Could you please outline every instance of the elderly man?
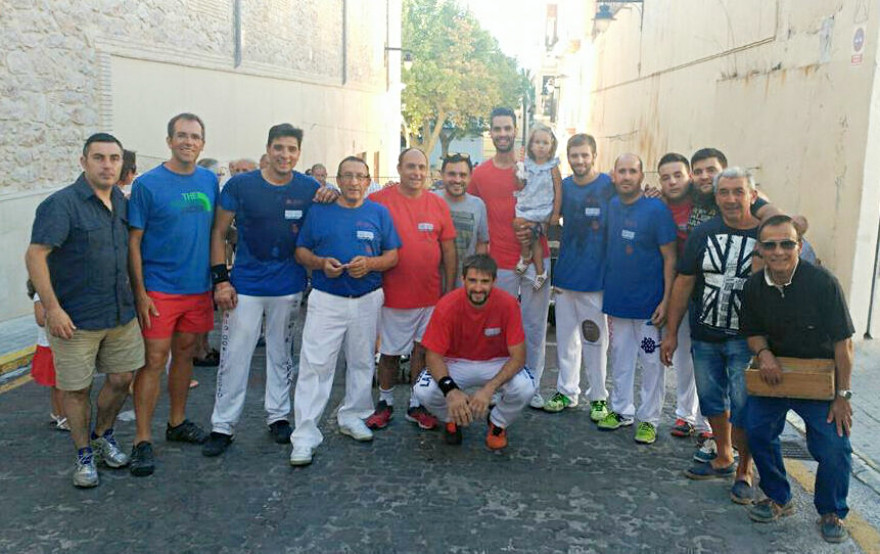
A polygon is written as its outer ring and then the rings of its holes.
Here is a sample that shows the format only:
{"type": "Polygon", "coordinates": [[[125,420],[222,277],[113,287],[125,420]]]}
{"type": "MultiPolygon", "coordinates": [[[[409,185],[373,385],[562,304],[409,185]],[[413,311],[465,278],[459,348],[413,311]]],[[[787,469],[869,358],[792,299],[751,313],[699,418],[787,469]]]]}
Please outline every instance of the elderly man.
{"type": "Polygon", "coordinates": [[[116,138],[106,133],[99,133],[87,138],[80,161],[83,172],[75,183],[49,196],[38,207],[26,259],[29,275],[46,310],[46,322],[55,363],[57,388],[63,391],[63,406],[78,453],[72,483],[77,487],[94,487],[100,483],[95,461],[101,461],[110,468],[125,467],[130,461],[114,440],[113,425],[128,393],[134,370],[143,365],[144,347],[136,317],[128,270],[128,230],[126,226],[126,203],[122,192],[116,187],[123,164],[123,147],[116,138]],[[91,414],[90,391],[95,371],[107,374],[97,398],[97,416],[93,432],[89,435],[91,414]]]}
{"type": "Polygon", "coordinates": [[[767,497],[750,509],[749,516],[756,522],[769,522],[793,512],[794,507],[782,457],[779,440],[789,410],[795,411],[806,424],[808,449],[818,462],[815,484],[814,504],[821,517],[820,530],[825,541],[835,543],[844,541],[848,535],[841,521],[848,514],[847,496],[851,471],[851,448],[849,437],[852,420],[850,378],[853,361],[852,335],[854,330],[843,292],[836,278],[826,270],[808,263],[799,263],[800,239],[792,218],[777,214],[764,221],[758,229],[758,248],[764,260],[765,268],[748,279],[743,294],[742,331],[748,338],[748,345],[759,363],[762,380],[772,386],[784,379],[777,356],[834,359],[837,391],[833,402],[752,396],[748,399],[747,426],[749,445],[760,475],[760,487],[767,497]]]}
{"type": "Polygon", "coordinates": [[[487,448],[498,451],[508,445],[507,429],[519,415],[534,393],[535,383],[525,364],[525,337],[517,301],[503,290],[494,287],[498,268],[492,258],[484,254],[477,254],[466,259],[463,264],[463,286],[442,298],[434,311],[423,341],[427,354],[428,368],[423,372],[414,388],[420,401],[445,422],[444,440],[449,444],[460,444],[462,440],[461,427],[488,416],[487,448]],[[490,409],[493,395],[500,394],[497,404],[490,409]],[[472,395],[465,394],[465,389],[477,389],[472,395]]]}

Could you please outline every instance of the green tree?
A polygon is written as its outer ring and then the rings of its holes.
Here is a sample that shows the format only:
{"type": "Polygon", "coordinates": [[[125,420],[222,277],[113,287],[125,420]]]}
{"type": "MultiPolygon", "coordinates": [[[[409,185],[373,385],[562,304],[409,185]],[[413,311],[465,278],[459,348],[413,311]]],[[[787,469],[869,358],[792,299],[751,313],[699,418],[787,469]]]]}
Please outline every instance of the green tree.
{"type": "Polygon", "coordinates": [[[403,112],[411,143],[430,153],[439,139],[445,155],[452,138],[479,134],[486,129],[486,117],[493,107],[501,105],[516,108],[522,105],[523,83],[515,59],[502,54],[496,39],[483,29],[475,18],[453,0],[405,0],[402,28],[403,45],[413,53],[414,63],[412,69],[403,73],[403,81],[407,87],[402,91],[403,112]]]}

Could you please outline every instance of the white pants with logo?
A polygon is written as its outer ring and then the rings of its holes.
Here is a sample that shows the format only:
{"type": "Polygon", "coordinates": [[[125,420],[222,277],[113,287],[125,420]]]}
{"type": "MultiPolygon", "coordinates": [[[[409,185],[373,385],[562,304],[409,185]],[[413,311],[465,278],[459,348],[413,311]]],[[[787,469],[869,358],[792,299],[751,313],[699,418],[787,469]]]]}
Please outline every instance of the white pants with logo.
{"type": "Polygon", "coordinates": [[[294,396],[294,408],[295,428],[290,441],[297,446],[317,447],[324,439],[317,426],[329,400],[339,353],[344,352],[346,363],[345,396],[337,412],[337,421],[341,426],[355,419],[364,419],[373,412],[371,389],[375,367],[374,352],[379,315],[384,299],[382,290],[378,289],[358,298],[348,298],[313,290],[310,296],[304,328],[299,373],[294,396]]]}
{"type": "Polygon", "coordinates": [[[606,317],[602,310],[603,296],[602,292],[581,292],[564,289],[557,289],[555,306],[558,374],[557,391],[573,399],[577,399],[581,392],[580,383],[582,370],[586,373],[589,388],[585,394],[590,401],[605,400],[608,394],[605,384],[607,368],[608,335],[606,317]]]}
{"type": "MultiPolygon", "coordinates": [[[[545,366],[545,354],[547,323],[551,287],[549,279],[541,289],[536,292],[532,286],[536,275],[534,265],[529,265],[528,269],[524,275],[519,276],[512,270],[499,269],[496,285],[515,297],[519,297],[527,349],[526,367],[531,368],[538,388],[545,366]]],[[[550,258],[544,258],[544,267],[550,275],[550,258]]]]}
{"type": "Polygon", "coordinates": [[[676,405],[676,416],[696,426],[697,432],[712,431],[706,418],[700,413],[698,398],[695,384],[693,359],[691,349],[691,340],[688,314],[685,315],[678,329],[678,346],[672,358],[673,366],[676,373],[677,400],[676,405]]]}
{"type": "Polygon", "coordinates": [[[216,384],[215,403],[211,420],[213,431],[231,435],[240,418],[244,405],[252,356],[261,334],[263,316],[266,316],[266,384],[264,405],[267,413],[267,424],[288,419],[290,410],[290,388],[295,368],[292,353],[302,295],[298,293],[290,295],[265,297],[238,295],[237,307],[224,313],[221,341],[221,351],[216,384]]]}
{"type": "MultiPolygon", "coordinates": [[[[496,391],[502,396],[489,415],[491,422],[500,427],[506,428],[517,419],[524,407],[528,404],[536,389],[535,381],[527,368],[523,368],[496,391]]],[[[461,390],[478,389],[497,375],[508,358],[499,358],[494,360],[478,361],[455,359],[445,359],[449,374],[461,390]]],[[[413,388],[416,396],[422,405],[444,422],[450,421],[446,399],[436,382],[427,370],[423,370],[413,388]]]]}
{"type": "Polygon", "coordinates": [[[620,318],[609,316],[612,383],[611,400],[611,410],[626,417],[635,417],[638,421],[650,423],[656,427],[660,420],[665,390],[665,369],[659,358],[660,336],[658,329],[647,320],[620,318]],[[634,380],[637,361],[642,365],[640,404],[637,411],[634,405],[634,380]]]}

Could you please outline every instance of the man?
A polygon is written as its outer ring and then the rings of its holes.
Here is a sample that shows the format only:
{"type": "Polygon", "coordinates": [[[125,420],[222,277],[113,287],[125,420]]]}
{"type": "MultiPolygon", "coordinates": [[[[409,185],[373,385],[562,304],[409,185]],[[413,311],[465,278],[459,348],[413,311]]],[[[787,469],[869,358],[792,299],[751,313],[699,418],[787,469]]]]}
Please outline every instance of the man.
{"type": "Polygon", "coordinates": [[[236,175],[224,187],[216,213],[211,242],[214,301],[225,313],[211,434],[203,449],[204,456],[221,455],[233,440],[234,431],[243,410],[252,356],[260,335],[264,315],[266,320],[266,386],[264,403],[270,435],[278,444],[286,444],[290,438],[290,387],[294,365],[292,355],[295,325],[306,283],[306,271],[294,258],[297,237],[320,185],[316,181],[294,170],[301,153],[303,131],[284,122],[270,128],[267,141],[268,169],[236,175]],[[225,237],[234,218],[237,222],[239,241],[236,259],[230,277],[225,260],[225,237]]]}
{"type": "Polygon", "coordinates": [[[645,197],[641,185],[644,178],[642,160],[634,154],[623,154],[614,163],[613,180],[617,195],[608,204],[608,228],[603,303],[602,311],[609,316],[609,325],[613,330],[610,347],[613,387],[611,397],[611,411],[597,424],[600,430],[609,431],[634,424],[634,415],[639,421],[634,438],[637,443],[650,444],[655,442],[665,391],[665,372],[659,356],[660,329],[665,323],[667,306],[675,274],[675,227],[671,216],[661,200],[645,197]],[[635,409],[633,397],[634,380],[637,360],[642,367],[640,407],[635,409]]]}
{"type": "Polygon", "coordinates": [[[170,410],[165,436],[166,440],[202,444],[208,435],[198,426],[186,418],[185,411],[193,364],[193,352],[198,335],[213,330],[213,304],[210,268],[210,238],[218,189],[217,177],[210,171],[196,165],[205,143],[204,125],[198,115],[183,113],[172,118],[167,125],[167,141],[172,158],[136,179],[129,207],[131,273],[138,315],[146,345],[146,363],[136,376],[134,390],[136,418],[136,434],[130,469],[134,476],[147,476],[154,472],[151,423],[159,393],[159,384],[170,352],[172,357],[168,378],[170,410]]]}
{"type": "Polygon", "coordinates": [[[383,300],[382,273],[396,265],[401,244],[387,208],[363,198],[370,180],[369,167],[360,159],[352,156],[344,159],[338,167],[337,178],[343,193],[334,204],[313,206],[298,239],[296,257],[303,266],[312,270],[312,287],[304,329],[299,372],[294,401],[295,429],[291,437],[290,465],[310,465],[316,448],[324,439],[317,425],[330,397],[338,354],[344,350],[347,364],[345,396],[336,414],[340,432],[358,441],[370,441],[374,436],[363,420],[372,411],[371,388],[374,371],[374,349],[378,320],[383,300]]]}
{"type": "Polygon", "coordinates": [[[560,240],[559,256],[554,268],[553,282],[557,300],[555,305],[558,369],[557,391],[544,405],[544,411],[557,412],[578,406],[581,391],[580,384],[582,367],[586,372],[589,384],[590,418],[596,423],[608,416],[606,380],[608,333],[605,314],[602,313],[604,275],[606,258],[606,226],[609,202],[616,194],[611,178],[597,169],[595,165],[597,152],[595,138],[586,134],[576,134],[570,138],[566,146],[567,158],[573,174],[562,181],[562,212],[564,224],[560,240]]]}
{"type": "Polygon", "coordinates": [[[136,318],[128,271],[128,230],[126,226],[126,203],[122,192],[116,187],[123,163],[123,147],[116,138],[105,132],[88,137],[80,161],[83,172],[76,182],[51,195],[38,206],[26,258],[29,275],[46,311],[46,325],[55,363],[57,389],[64,391],[62,401],[77,452],[72,484],[77,487],[93,487],[99,484],[96,461],[115,469],[126,466],[130,461],[114,439],[113,425],[127,395],[134,371],[143,364],[144,350],[136,318]],[[97,398],[97,416],[90,436],[91,415],[90,393],[95,371],[107,374],[97,398]]]}
{"type": "Polygon", "coordinates": [[[852,336],[854,329],[843,292],[836,278],[826,270],[808,263],[799,263],[800,239],[794,221],[786,215],[775,215],[764,221],[758,229],[758,247],[766,267],[750,277],[743,292],[742,330],[759,364],[762,380],[772,386],[785,380],[777,356],[834,359],[836,392],[833,402],[749,396],[747,412],[748,441],[760,476],[760,487],[767,497],[749,509],[749,516],[756,522],[769,522],[792,513],[795,509],[783,463],[779,440],[789,410],[795,411],[806,424],[809,450],[818,462],[815,483],[814,504],[821,517],[820,530],[824,540],[834,543],[844,542],[848,534],[842,522],[848,513],[847,496],[852,465],[849,437],[852,423],[850,379],[853,360],[852,336]]]}
{"type": "Polygon", "coordinates": [[[319,182],[320,186],[327,186],[327,175],[328,173],[326,168],[323,164],[317,163],[311,167],[311,176],[319,182]]]}
{"type": "Polygon", "coordinates": [[[123,158],[121,174],[119,181],[117,185],[121,190],[126,198],[130,196],[132,184],[137,174],[136,156],[136,152],[125,149],[123,152],[123,158]]]}
{"type": "MultiPolygon", "coordinates": [[[[525,274],[519,275],[514,270],[520,257],[520,241],[529,240],[531,232],[528,228],[514,229],[512,224],[515,214],[516,199],[513,193],[517,190],[515,141],[517,131],[515,114],[510,108],[498,107],[490,113],[490,134],[495,150],[494,157],[475,168],[468,187],[468,192],[482,199],[486,205],[491,242],[490,253],[499,265],[498,286],[520,300],[524,328],[526,336],[527,366],[532,369],[538,387],[544,370],[547,321],[550,297],[550,287],[543,287],[535,291],[532,285],[537,275],[532,264],[525,274]]],[[[538,388],[529,405],[536,409],[543,409],[544,401],[538,388]]],[[[550,254],[546,239],[542,237],[545,269],[550,267],[550,254]]]]}
{"type": "Polygon", "coordinates": [[[739,167],[732,167],[715,174],[715,197],[721,214],[696,228],[688,237],[673,288],[669,311],[667,333],[660,348],[664,365],[670,365],[678,344],[678,329],[690,302],[690,322],[695,378],[701,412],[709,419],[717,448],[717,456],[708,463],[698,463],[686,471],[685,475],[693,480],[736,477],[730,495],[735,503],[750,504],[753,498],[750,456],[744,427],[746,394],[744,373],[752,356],[740,329],[740,312],[742,289],[752,270],[753,250],[756,242],[758,222],[750,212],[756,196],[752,175],[739,167]],[[739,465],[735,462],[732,441],[739,452],[739,465]]]}
{"type": "MultiPolygon", "coordinates": [[[[393,414],[393,388],[401,356],[412,353],[410,361],[410,385],[425,366],[425,353],[420,343],[434,307],[440,296],[453,288],[455,279],[456,259],[454,239],[456,235],[449,208],[444,200],[426,190],[425,181],[428,174],[428,159],[421,150],[410,148],[400,153],[397,170],[400,176],[400,182],[370,195],[370,200],[385,206],[389,210],[402,244],[397,265],[383,275],[384,304],[380,321],[379,399],[374,413],[367,421],[367,425],[373,430],[386,428],[393,414]]],[[[425,429],[433,429],[437,423],[436,418],[419,405],[412,393],[405,418],[425,429]]]]}
{"type": "MultiPolygon", "coordinates": [[[[675,353],[672,364],[676,373],[676,419],[670,433],[677,437],[688,437],[696,433],[701,443],[711,439],[711,430],[705,417],[700,413],[694,378],[693,358],[691,354],[690,327],[686,318],[678,328],[678,347],[675,353]]],[[[677,254],[680,259],[684,252],[684,245],[690,230],[688,224],[693,206],[690,165],[687,158],[677,153],[666,153],[658,162],[658,172],[663,200],[672,215],[677,231],[677,254]]]]}
{"type": "Polygon", "coordinates": [[[246,158],[235,160],[229,162],[229,173],[231,177],[239,174],[253,171],[258,167],[254,160],[246,158]]]}
{"type": "Polygon", "coordinates": [[[438,303],[424,337],[428,367],[421,375],[415,388],[418,399],[445,422],[444,439],[449,444],[461,444],[462,428],[488,415],[487,448],[499,451],[508,445],[507,428],[513,423],[534,393],[535,383],[524,363],[526,358],[524,333],[517,301],[503,290],[494,288],[498,266],[487,254],[475,254],[463,262],[463,286],[442,298],[438,303]],[[494,407],[489,407],[496,392],[500,395],[494,407]],[[472,394],[465,394],[466,389],[478,389],[472,394]]]}
{"type": "Polygon", "coordinates": [[[461,273],[462,265],[465,258],[476,253],[484,254],[488,253],[489,239],[486,208],[482,200],[467,193],[467,187],[473,167],[470,157],[466,154],[455,153],[444,157],[441,167],[443,189],[437,193],[448,203],[456,233],[455,242],[457,266],[455,287],[462,287],[461,273]]]}

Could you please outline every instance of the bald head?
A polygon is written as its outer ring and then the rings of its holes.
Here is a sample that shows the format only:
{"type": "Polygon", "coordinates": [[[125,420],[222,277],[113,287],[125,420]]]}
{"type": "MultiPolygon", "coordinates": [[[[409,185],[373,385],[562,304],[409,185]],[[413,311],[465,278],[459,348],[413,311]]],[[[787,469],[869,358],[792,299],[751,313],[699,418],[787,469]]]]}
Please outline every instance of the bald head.
{"type": "Polygon", "coordinates": [[[612,177],[613,181],[621,201],[627,204],[633,202],[639,198],[642,192],[641,187],[642,181],[644,177],[642,159],[638,156],[631,153],[619,155],[615,161],[612,177]]]}
{"type": "Polygon", "coordinates": [[[615,171],[620,163],[624,163],[628,165],[631,164],[637,164],[638,172],[643,172],[643,163],[641,158],[637,155],[633,153],[625,153],[618,156],[615,161],[614,165],[615,171]]]}

